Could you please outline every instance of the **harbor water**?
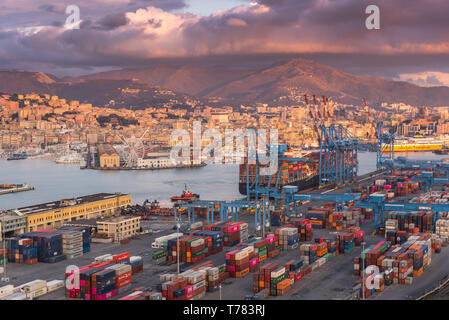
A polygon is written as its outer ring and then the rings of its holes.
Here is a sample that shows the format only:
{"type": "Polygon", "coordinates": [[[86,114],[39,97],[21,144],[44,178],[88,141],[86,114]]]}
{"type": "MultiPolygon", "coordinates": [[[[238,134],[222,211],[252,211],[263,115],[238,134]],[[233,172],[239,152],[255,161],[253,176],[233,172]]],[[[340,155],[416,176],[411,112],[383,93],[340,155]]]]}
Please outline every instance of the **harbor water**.
{"type": "MultiPolygon", "coordinates": [[[[169,169],[149,171],[112,171],[80,170],[78,164],[57,164],[53,161],[45,159],[25,159],[27,160],[12,161],[0,160],[0,183],[20,184],[25,183],[36,188],[32,191],[10,194],[0,196],[0,209],[10,209],[63,199],[104,192],[109,193],[119,192],[132,194],[132,203],[141,203],[146,199],[160,201],[162,205],[168,205],[170,196],[181,194],[185,183],[192,192],[200,194],[202,200],[230,200],[239,199],[243,197],[238,191],[238,177],[239,169],[238,165],[210,165],[200,168],[178,169],[169,169]]],[[[370,152],[359,152],[359,175],[376,170],[376,153],[370,152]]],[[[449,156],[442,156],[427,152],[420,153],[400,154],[411,159],[437,160],[449,156]]]]}

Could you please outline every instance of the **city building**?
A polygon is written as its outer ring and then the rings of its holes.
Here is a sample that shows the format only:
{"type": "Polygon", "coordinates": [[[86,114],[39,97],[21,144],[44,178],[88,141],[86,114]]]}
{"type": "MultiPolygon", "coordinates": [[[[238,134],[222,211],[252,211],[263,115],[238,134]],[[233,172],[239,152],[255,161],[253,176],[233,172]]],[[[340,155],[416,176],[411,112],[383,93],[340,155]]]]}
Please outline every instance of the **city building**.
{"type": "Polygon", "coordinates": [[[27,224],[26,216],[20,212],[16,210],[12,210],[8,211],[0,212],[0,223],[1,227],[0,230],[1,232],[0,239],[4,233],[6,237],[13,236],[25,232],[27,224]]]}
{"type": "Polygon", "coordinates": [[[120,209],[131,204],[131,194],[126,194],[100,193],[72,199],[65,199],[49,203],[40,204],[17,209],[18,211],[26,216],[27,232],[48,228],[52,228],[63,225],[77,220],[86,219],[93,219],[111,216],[120,212],[120,209]]]}
{"type": "Polygon", "coordinates": [[[140,230],[140,217],[125,217],[121,216],[123,217],[118,217],[97,221],[97,234],[101,234],[106,236],[116,242],[133,236],[138,234],[140,230]]]}
{"type": "Polygon", "coordinates": [[[120,156],[112,146],[108,144],[99,144],[97,148],[98,148],[98,150],[99,164],[101,168],[116,168],[120,167],[120,156]]]}
{"type": "Polygon", "coordinates": [[[137,166],[140,168],[165,168],[172,167],[176,166],[176,163],[170,159],[169,154],[170,153],[150,153],[144,158],[139,158],[137,161],[137,166]]]}

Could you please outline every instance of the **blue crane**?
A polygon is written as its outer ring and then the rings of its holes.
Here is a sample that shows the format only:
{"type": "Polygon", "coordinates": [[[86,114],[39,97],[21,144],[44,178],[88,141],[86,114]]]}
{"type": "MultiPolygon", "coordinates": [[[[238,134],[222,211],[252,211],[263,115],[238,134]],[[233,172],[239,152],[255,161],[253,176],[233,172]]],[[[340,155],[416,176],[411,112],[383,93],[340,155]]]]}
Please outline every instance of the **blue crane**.
{"type": "Polygon", "coordinates": [[[439,212],[449,212],[449,204],[445,204],[425,203],[426,204],[418,203],[412,203],[390,202],[385,202],[386,198],[385,194],[373,194],[366,200],[362,200],[355,203],[356,207],[373,209],[374,213],[374,224],[376,229],[381,226],[383,222],[384,216],[384,211],[431,211],[436,213],[434,216],[434,225],[439,216],[439,212]]]}
{"type": "Polygon", "coordinates": [[[388,132],[384,133],[383,128],[382,122],[377,123],[377,129],[376,133],[377,139],[377,160],[376,164],[378,169],[385,167],[387,162],[394,162],[394,143],[396,136],[388,132]]]}
{"type": "Polygon", "coordinates": [[[319,176],[320,186],[326,185],[334,183],[339,184],[343,184],[356,178],[358,169],[357,154],[357,147],[359,140],[352,137],[352,135],[341,125],[336,126],[332,125],[328,127],[321,125],[319,129],[320,155],[319,166],[319,176]]]}
{"type": "Polygon", "coordinates": [[[286,215],[289,216],[296,212],[297,205],[297,201],[310,201],[314,200],[334,202],[336,210],[340,207],[342,207],[342,204],[347,201],[355,201],[361,198],[361,193],[332,194],[312,193],[302,194],[297,192],[298,188],[294,186],[284,186],[284,196],[286,204],[286,215]]]}
{"type": "MultiPolygon", "coordinates": [[[[219,221],[228,221],[228,213],[232,213],[231,221],[238,221],[239,219],[238,215],[239,209],[245,208],[250,209],[254,209],[254,223],[256,230],[262,221],[268,221],[268,215],[269,217],[268,209],[266,205],[263,206],[263,210],[261,210],[262,205],[260,201],[233,200],[234,201],[219,201],[198,200],[188,203],[182,203],[178,205],[178,209],[187,209],[188,223],[190,225],[195,222],[194,208],[199,208],[206,209],[207,217],[207,224],[214,223],[214,212],[217,207],[220,211],[220,217],[219,221]]],[[[181,214],[175,210],[175,223],[182,224],[181,214]]]]}

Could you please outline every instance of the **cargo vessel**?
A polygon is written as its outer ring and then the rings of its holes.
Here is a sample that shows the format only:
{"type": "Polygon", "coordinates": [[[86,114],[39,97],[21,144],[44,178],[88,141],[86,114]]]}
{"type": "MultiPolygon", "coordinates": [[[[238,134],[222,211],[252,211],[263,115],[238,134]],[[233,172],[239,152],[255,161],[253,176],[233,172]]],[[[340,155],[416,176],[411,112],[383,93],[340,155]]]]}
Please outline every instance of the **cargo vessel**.
{"type": "MultiPolygon", "coordinates": [[[[280,172],[279,173],[279,179],[277,187],[280,191],[285,185],[293,186],[297,186],[299,191],[318,187],[319,183],[319,163],[320,151],[318,150],[302,151],[289,149],[285,152],[280,152],[279,158],[301,158],[309,160],[304,162],[298,161],[280,161],[278,164],[280,172]]],[[[255,178],[256,168],[255,164],[248,164],[249,174],[247,172],[247,158],[245,157],[243,162],[240,166],[239,175],[239,192],[243,195],[247,195],[247,175],[248,175],[250,188],[254,184],[255,178]]],[[[273,188],[275,187],[278,174],[278,171],[272,176],[259,176],[260,186],[265,188],[269,185],[273,188]]],[[[260,166],[257,166],[257,170],[261,171],[260,166]]]]}
{"type": "MultiPolygon", "coordinates": [[[[443,147],[443,143],[441,140],[431,137],[427,138],[420,136],[416,136],[412,138],[396,138],[394,142],[394,152],[411,152],[428,151],[432,151],[441,150],[443,147]]],[[[386,146],[384,151],[391,151],[391,146],[386,146]]]]}

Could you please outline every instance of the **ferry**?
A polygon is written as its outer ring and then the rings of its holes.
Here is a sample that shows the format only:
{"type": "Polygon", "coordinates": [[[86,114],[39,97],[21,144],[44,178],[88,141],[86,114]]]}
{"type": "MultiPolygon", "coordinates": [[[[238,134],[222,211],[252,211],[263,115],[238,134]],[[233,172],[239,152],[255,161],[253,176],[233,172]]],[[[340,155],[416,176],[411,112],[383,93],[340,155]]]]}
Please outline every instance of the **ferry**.
{"type": "MultiPolygon", "coordinates": [[[[443,149],[443,143],[441,140],[431,137],[415,136],[412,138],[399,138],[395,139],[394,144],[394,152],[411,152],[428,151],[432,151],[439,150],[443,149]]],[[[390,146],[386,146],[384,149],[386,152],[391,151],[390,146]]]]}

